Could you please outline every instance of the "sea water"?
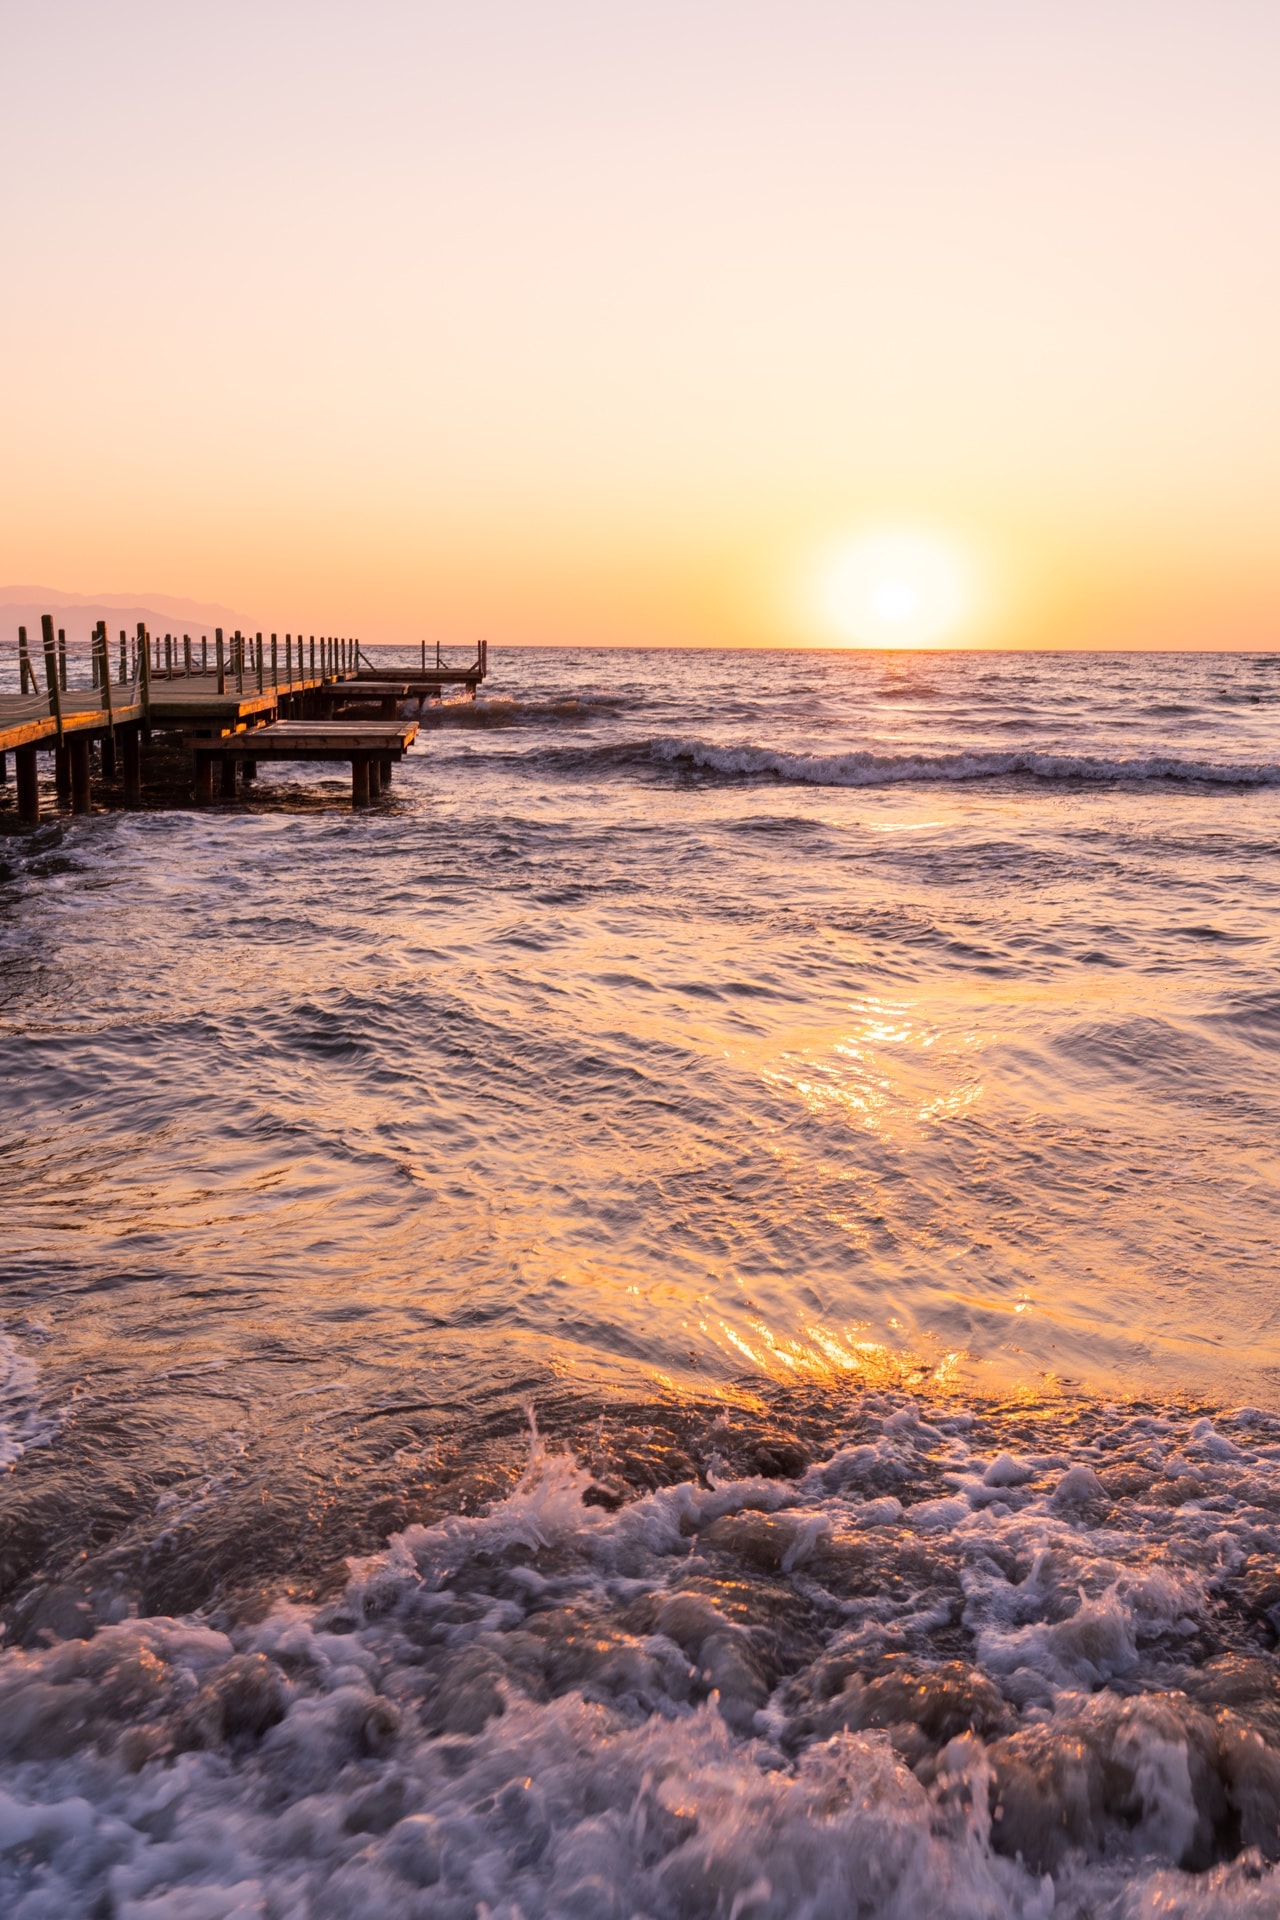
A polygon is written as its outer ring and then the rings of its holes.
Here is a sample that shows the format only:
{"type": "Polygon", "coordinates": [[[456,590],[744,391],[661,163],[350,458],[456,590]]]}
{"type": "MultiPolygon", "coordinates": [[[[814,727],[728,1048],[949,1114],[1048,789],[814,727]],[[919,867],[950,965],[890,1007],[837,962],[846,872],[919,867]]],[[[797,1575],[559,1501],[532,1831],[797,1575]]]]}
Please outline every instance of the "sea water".
{"type": "Polygon", "coordinates": [[[1276,1305],[1280,1108],[1280,657],[494,651],[480,698],[433,709],[385,799],[352,815],[344,768],[268,767],[235,806],[190,807],[180,758],[153,761],[145,811],[50,819],[29,835],[0,811],[0,1235],[0,1912],[144,1920],[384,1916],[700,1920],[1280,1914],[1280,1333],[1276,1305]]]}

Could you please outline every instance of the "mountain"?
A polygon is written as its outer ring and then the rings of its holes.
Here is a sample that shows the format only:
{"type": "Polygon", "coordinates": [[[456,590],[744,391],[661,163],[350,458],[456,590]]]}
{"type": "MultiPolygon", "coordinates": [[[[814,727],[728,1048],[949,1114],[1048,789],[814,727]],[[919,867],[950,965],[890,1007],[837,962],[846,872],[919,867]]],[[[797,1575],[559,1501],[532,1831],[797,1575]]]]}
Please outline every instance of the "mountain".
{"type": "Polygon", "coordinates": [[[56,626],[65,627],[70,642],[86,641],[99,619],[105,619],[112,636],[122,627],[132,635],[140,619],[152,630],[211,634],[219,626],[228,631],[247,624],[236,611],[225,606],[156,593],[82,595],[36,585],[0,586],[0,643],[14,643],[19,625],[25,626],[32,639],[39,635],[41,615],[52,614],[56,626]]]}

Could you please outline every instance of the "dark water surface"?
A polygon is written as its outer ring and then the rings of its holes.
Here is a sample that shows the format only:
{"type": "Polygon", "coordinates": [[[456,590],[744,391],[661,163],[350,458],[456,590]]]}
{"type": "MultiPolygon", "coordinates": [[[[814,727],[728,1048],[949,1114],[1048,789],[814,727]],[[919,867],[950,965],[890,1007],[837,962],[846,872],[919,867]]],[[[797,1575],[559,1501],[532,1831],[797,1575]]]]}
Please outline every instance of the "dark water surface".
{"type": "Polygon", "coordinates": [[[0,835],[0,1258],[0,1615],[0,1911],[191,1920],[247,1915],[700,1916],[1279,1914],[1280,1320],[1276,1310],[1280,1105],[1280,657],[509,653],[477,703],[436,710],[380,806],[353,816],[344,769],[262,768],[253,798],[197,813],[156,760],[148,808],[0,835]]]}

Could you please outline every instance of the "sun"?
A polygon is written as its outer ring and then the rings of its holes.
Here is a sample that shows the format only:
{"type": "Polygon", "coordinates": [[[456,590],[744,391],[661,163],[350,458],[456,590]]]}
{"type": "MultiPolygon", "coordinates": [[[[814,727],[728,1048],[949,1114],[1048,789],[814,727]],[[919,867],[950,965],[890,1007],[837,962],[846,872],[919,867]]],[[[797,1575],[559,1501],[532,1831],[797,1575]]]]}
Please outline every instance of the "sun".
{"type": "Polygon", "coordinates": [[[928,647],[956,639],[970,623],[975,612],[976,592],[973,563],[958,544],[935,533],[906,529],[877,529],[854,536],[829,551],[818,570],[817,595],[819,617],[825,630],[847,643],[872,648],[928,647]]]}

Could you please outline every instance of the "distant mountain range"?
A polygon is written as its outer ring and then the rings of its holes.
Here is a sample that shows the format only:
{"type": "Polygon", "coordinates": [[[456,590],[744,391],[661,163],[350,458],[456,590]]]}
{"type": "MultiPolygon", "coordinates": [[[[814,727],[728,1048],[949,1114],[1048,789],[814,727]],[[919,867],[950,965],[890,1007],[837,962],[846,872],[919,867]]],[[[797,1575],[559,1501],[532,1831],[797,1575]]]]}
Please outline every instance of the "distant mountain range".
{"type": "Polygon", "coordinates": [[[86,642],[99,619],[105,619],[112,635],[122,627],[132,635],[138,621],[144,622],[150,630],[209,633],[219,626],[229,631],[245,623],[237,611],[224,606],[156,593],[87,595],[71,593],[37,585],[0,586],[0,643],[14,643],[19,626],[25,626],[31,639],[39,635],[41,615],[48,613],[65,629],[70,643],[86,642]]]}

